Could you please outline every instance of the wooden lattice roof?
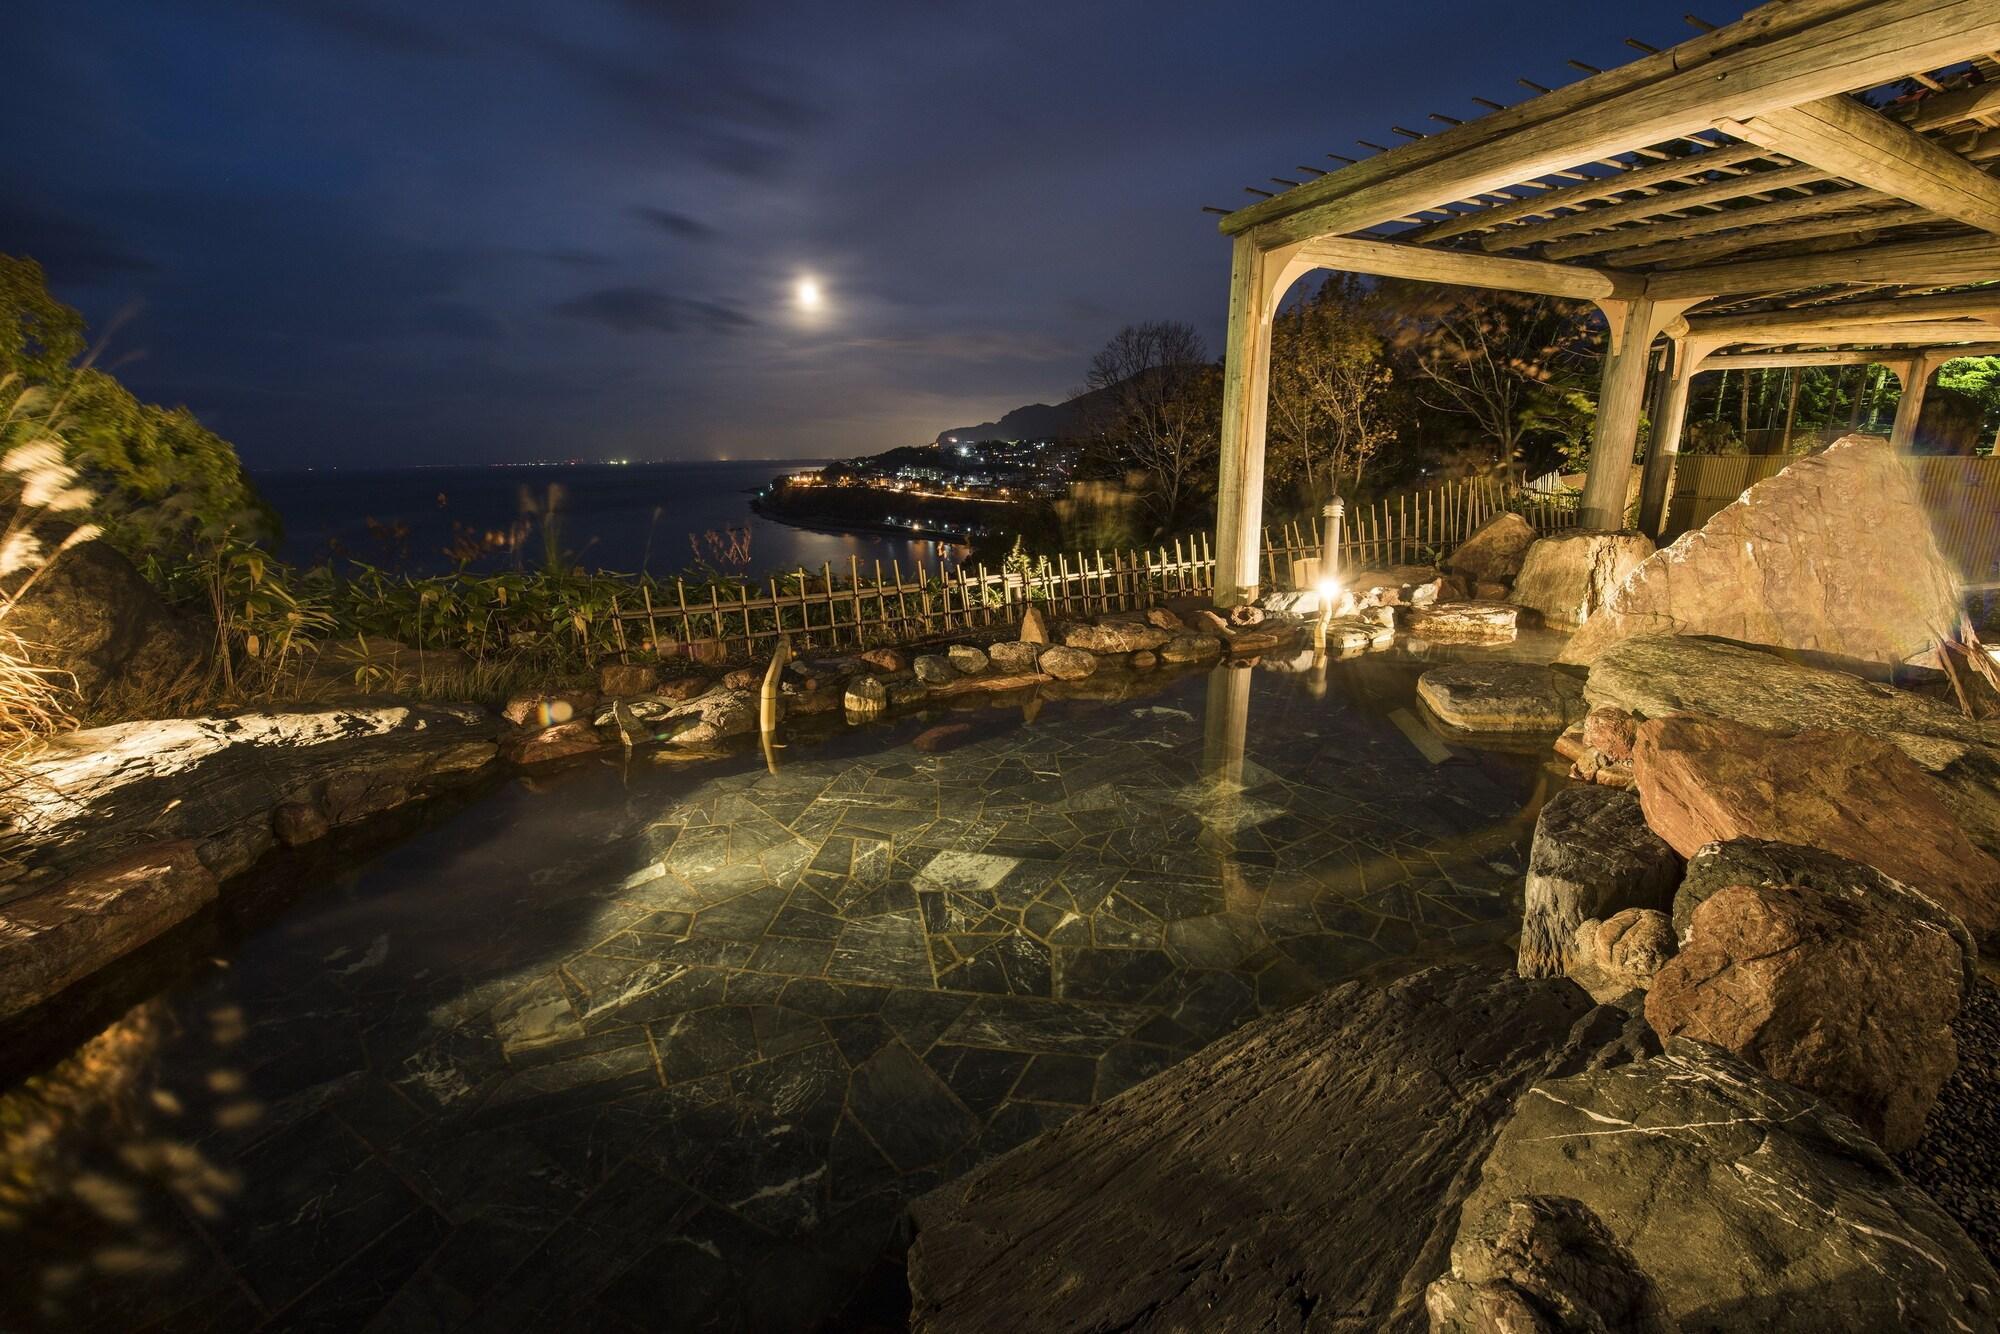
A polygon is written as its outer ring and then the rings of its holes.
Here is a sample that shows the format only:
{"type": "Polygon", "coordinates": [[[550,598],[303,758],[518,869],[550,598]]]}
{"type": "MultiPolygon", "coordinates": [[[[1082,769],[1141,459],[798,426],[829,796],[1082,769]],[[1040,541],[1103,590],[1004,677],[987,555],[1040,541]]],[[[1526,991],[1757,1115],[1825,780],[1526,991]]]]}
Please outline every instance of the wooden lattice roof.
{"type": "Polygon", "coordinates": [[[1488,114],[1427,133],[1397,128],[1410,142],[1320,174],[1273,179],[1263,198],[1220,219],[1223,233],[1320,265],[1593,299],[1638,298],[1694,304],[1670,332],[1699,334],[1716,346],[1802,350],[1978,344],[2000,339],[2000,253],[2000,0],[1779,0],[1667,50],[1651,51],[1638,60],[1511,106],[1484,101],[1488,114]]]}

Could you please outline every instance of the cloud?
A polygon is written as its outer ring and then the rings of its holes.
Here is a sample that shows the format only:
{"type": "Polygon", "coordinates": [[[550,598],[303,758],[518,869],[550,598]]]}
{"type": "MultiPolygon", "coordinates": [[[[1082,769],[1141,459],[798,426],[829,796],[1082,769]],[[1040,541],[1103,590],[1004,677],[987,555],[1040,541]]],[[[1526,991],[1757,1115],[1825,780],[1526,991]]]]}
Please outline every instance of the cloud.
{"type": "Polygon", "coordinates": [[[91,285],[155,271],[154,263],[97,223],[0,195],[0,249],[38,260],[53,283],[91,285]]]}
{"type": "Polygon", "coordinates": [[[786,89],[799,81],[724,52],[692,65],[685,58],[634,61],[551,34],[522,34],[519,39],[533,54],[553,65],[634,128],[661,137],[710,167],[733,175],[751,177],[766,174],[792,157],[800,140],[826,120],[825,111],[786,89]]]}
{"type": "Polygon", "coordinates": [[[635,215],[672,235],[682,239],[695,240],[706,239],[714,234],[714,228],[702,221],[686,214],[663,208],[651,206],[638,206],[633,209],[635,215]]]}
{"type": "Polygon", "coordinates": [[[620,333],[678,333],[690,330],[722,334],[737,332],[751,327],[755,322],[739,312],[717,303],[677,296],[650,286],[628,285],[597,289],[560,303],[553,310],[560,317],[597,323],[620,333]]]}

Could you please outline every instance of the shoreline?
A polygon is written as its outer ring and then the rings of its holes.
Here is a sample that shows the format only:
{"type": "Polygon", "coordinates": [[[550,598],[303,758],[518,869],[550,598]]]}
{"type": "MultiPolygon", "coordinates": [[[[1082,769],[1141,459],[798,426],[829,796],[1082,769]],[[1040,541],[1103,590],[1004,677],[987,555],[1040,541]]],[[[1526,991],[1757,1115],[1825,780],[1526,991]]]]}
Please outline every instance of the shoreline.
{"type": "Polygon", "coordinates": [[[970,546],[977,537],[994,535],[989,531],[978,534],[956,534],[925,527],[912,527],[881,522],[875,523],[814,517],[798,517],[773,511],[762,506],[753,495],[749,505],[750,511],[759,517],[800,530],[840,536],[848,535],[898,537],[915,540],[945,541],[960,546],[970,546]]]}

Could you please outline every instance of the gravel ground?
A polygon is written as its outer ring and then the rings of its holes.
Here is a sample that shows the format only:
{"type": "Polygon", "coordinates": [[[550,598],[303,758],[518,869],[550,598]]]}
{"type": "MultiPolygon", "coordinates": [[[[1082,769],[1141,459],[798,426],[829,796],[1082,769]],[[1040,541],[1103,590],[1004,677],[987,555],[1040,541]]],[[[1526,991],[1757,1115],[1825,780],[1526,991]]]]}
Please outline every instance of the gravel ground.
{"type": "Polygon", "coordinates": [[[1928,1119],[1923,1139],[1896,1158],[1899,1167],[1953,1216],[1993,1262],[2000,1266],[2000,989],[1989,975],[1983,978],[1953,1025],[1958,1045],[1958,1068],[1945,1085],[1928,1119]]]}

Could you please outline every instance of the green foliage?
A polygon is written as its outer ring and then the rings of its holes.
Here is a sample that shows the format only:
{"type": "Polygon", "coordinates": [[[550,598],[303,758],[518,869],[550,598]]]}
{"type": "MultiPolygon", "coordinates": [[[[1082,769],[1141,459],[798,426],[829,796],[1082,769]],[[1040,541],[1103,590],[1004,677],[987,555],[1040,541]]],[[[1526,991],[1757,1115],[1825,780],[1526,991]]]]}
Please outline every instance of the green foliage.
{"type": "Polygon", "coordinates": [[[1948,362],[1939,370],[1936,382],[1939,387],[1965,394],[1976,402],[1989,426],[2000,413],[2000,356],[1958,358],[1948,362]]]}
{"type": "Polygon", "coordinates": [[[1539,435],[1561,455],[1565,471],[1579,470],[1587,465],[1595,429],[1596,397],[1576,381],[1566,379],[1560,382],[1534,386],[1524,397],[1518,420],[1523,435],[1539,435]]]}
{"type": "Polygon", "coordinates": [[[279,531],[274,513],[258,498],[232,446],[205,428],[186,408],[167,408],[141,402],[112,377],[90,364],[81,315],[49,296],[41,269],[34,261],[0,254],[0,376],[17,375],[21,384],[49,395],[59,415],[68,461],[100,498],[94,517],[103,525],[107,539],[138,561],[176,559],[192,548],[219,551],[234,539],[269,540],[279,531]]]}

